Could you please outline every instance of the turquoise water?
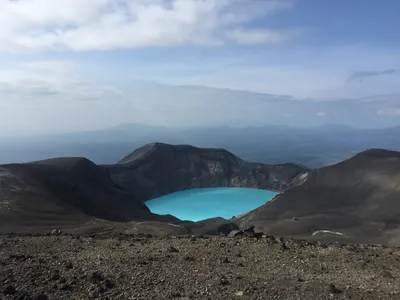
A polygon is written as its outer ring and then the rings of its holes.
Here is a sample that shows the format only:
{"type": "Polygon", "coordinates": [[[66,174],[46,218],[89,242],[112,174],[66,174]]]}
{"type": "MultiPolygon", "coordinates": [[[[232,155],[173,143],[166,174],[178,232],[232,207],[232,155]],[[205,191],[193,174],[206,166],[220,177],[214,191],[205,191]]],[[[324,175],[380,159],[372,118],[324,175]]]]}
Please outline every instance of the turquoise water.
{"type": "Polygon", "coordinates": [[[180,219],[185,220],[197,221],[215,217],[222,217],[228,219],[254,209],[264,204],[269,200],[273,198],[277,193],[271,191],[247,188],[202,188],[198,189],[191,189],[170,194],[144,202],[152,212],[160,215],[170,214],[180,219]]]}

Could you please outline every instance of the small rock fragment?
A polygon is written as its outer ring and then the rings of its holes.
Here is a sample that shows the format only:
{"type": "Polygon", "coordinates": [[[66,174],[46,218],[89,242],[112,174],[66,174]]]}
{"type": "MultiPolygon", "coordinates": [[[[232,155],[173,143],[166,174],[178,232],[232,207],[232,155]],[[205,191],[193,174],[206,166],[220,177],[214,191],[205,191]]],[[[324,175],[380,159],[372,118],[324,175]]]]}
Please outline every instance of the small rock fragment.
{"type": "Polygon", "coordinates": [[[169,247],[168,252],[174,253],[178,253],[180,251],[178,249],[172,246],[170,246],[170,249],[169,247]]]}
{"type": "Polygon", "coordinates": [[[71,263],[70,261],[66,263],[65,268],[68,269],[72,269],[73,267],[72,261],[71,263]]]}
{"type": "Polygon", "coordinates": [[[226,257],[221,261],[224,263],[230,263],[230,260],[226,257]]]}
{"type": "Polygon", "coordinates": [[[263,232],[255,232],[252,237],[257,239],[258,240],[262,238],[264,234],[263,232]]]}
{"type": "Polygon", "coordinates": [[[72,288],[72,286],[67,283],[61,285],[61,290],[71,290],[72,288]]]}
{"type": "Polygon", "coordinates": [[[232,230],[228,235],[228,237],[234,237],[241,236],[243,235],[243,231],[239,230],[232,230]]]}
{"type": "Polygon", "coordinates": [[[219,282],[219,284],[225,286],[225,285],[229,285],[229,283],[228,279],[227,279],[224,277],[222,277],[219,282]]]}
{"type": "Polygon", "coordinates": [[[243,296],[244,294],[244,292],[243,291],[239,291],[234,294],[237,296],[243,296]]]}
{"type": "Polygon", "coordinates": [[[393,278],[393,275],[388,271],[386,270],[382,272],[382,276],[385,278],[393,278]]]}
{"type": "Polygon", "coordinates": [[[179,292],[172,292],[171,296],[174,298],[180,298],[181,297],[181,293],[179,292]]]}
{"type": "Polygon", "coordinates": [[[194,258],[190,256],[187,256],[183,259],[186,261],[194,261],[195,259],[194,258]]]}
{"type": "Polygon", "coordinates": [[[281,249],[284,250],[288,250],[289,249],[284,241],[281,241],[281,249]]]}
{"type": "Polygon", "coordinates": [[[343,292],[337,288],[334,284],[330,283],[328,286],[328,291],[333,294],[337,294],[343,292]]]}
{"type": "Polygon", "coordinates": [[[12,295],[16,293],[16,288],[14,286],[10,285],[9,285],[3,290],[3,294],[6,295],[12,295]]]}
{"type": "Polygon", "coordinates": [[[254,228],[256,227],[254,226],[250,226],[250,227],[244,230],[243,229],[243,233],[248,233],[246,234],[250,233],[254,233],[255,232],[254,228]]]}
{"type": "Polygon", "coordinates": [[[107,289],[111,289],[114,288],[115,285],[114,282],[108,279],[107,278],[104,282],[105,286],[107,289]]]}
{"type": "Polygon", "coordinates": [[[104,280],[104,278],[101,273],[97,272],[93,272],[91,275],[91,281],[97,283],[95,282],[100,282],[104,280]]]}
{"type": "Polygon", "coordinates": [[[60,276],[58,272],[53,272],[53,273],[50,278],[52,280],[59,280],[60,278],[60,276]]]}

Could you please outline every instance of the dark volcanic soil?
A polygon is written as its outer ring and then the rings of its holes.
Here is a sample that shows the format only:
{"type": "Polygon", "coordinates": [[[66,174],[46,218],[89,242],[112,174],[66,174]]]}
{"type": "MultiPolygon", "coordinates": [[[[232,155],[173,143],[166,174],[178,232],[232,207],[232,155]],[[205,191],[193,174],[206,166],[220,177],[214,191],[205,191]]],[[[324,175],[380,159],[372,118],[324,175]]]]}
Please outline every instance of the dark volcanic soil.
{"type": "Polygon", "coordinates": [[[400,299],[400,249],[392,247],[327,244],[298,241],[282,241],[272,237],[262,239],[215,237],[211,238],[191,237],[143,237],[124,235],[87,237],[77,236],[0,236],[0,299],[7,299],[162,299],[356,299],[400,299]]]}
{"type": "Polygon", "coordinates": [[[280,236],[305,237],[312,237],[314,233],[323,230],[341,232],[342,236],[332,235],[333,238],[351,242],[376,243],[388,244],[400,246],[400,152],[378,149],[370,149],[358,154],[351,158],[335,165],[313,170],[304,176],[302,183],[284,192],[262,206],[238,218],[237,223],[244,227],[251,225],[256,226],[257,230],[280,236]]]}

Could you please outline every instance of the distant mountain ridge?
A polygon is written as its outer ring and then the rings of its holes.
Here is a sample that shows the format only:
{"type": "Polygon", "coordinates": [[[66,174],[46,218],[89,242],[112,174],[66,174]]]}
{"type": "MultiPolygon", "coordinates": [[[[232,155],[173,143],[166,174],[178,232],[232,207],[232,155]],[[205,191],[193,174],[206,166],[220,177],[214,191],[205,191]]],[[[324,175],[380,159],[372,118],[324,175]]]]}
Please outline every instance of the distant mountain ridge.
{"type": "Polygon", "coordinates": [[[305,168],[294,164],[270,165],[246,162],[224,149],[199,148],[188,145],[173,145],[162,143],[152,143],[139,148],[116,164],[106,166],[110,173],[111,178],[130,192],[143,202],[150,199],[166,194],[191,188],[210,187],[247,187],[282,191],[294,185],[297,175],[309,170],[305,168]]]}
{"type": "Polygon", "coordinates": [[[59,157],[86,157],[98,164],[113,164],[130,152],[146,144],[153,143],[158,141],[170,144],[188,144],[203,148],[223,148],[247,161],[271,164],[281,164],[289,161],[312,168],[333,164],[349,158],[355,154],[369,148],[382,148],[400,151],[400,127],[380,129],[363,129],[351,128],[340,125],[327,125],[309,128],[293,128],[285,126],[240,127],[236,128],[224,126],[205,128],[186,128],[176,129],[136,124],[123,124],[123,125],[101,130],[49,136],[18,137],[0,138],[0,163],[23,162],[59,157]]]}

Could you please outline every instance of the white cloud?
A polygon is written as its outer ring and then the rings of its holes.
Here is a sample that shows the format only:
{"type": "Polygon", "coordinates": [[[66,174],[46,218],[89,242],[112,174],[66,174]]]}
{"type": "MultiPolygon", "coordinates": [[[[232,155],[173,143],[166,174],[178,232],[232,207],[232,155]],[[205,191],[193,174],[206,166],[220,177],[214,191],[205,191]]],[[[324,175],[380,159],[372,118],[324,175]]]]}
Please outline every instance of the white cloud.
{"type": "Polygon", "coordinates": [[[105,85],[86,77],[81,69],[81,65],[72,61],[38,61],[11,65],[7,68],[0,69],[0,106],[2,113],[2,117],[0,121],[0,132],[4,134],[21,134],[61,132],[87,130],[115,125],[120,120],[127,120],[128,116],[134,116],[134,111],[125,109],[126,103],[123,92],[115,86],[105,85]]]}
{"type": "MultiPolygon", "coordinates": [[[[376,111],[382,108],[398,107],[398,97],[388,97],[374,101],[340,101],[336,103],[325,102],[299,101],[294,98],[273,95],[191,86],[173,86],[140,81],[122,80],[110,85],[105,85],[90,74],[81,62],[51,60],[53,61],[39,61],[10,66],[6,69],[0,69],[0,106],[2,114],[0,121],[0,135],[6,133],[10,134],[19,133],[25,134],[76,131],[107,127],[127,122],[134,122],[146,124],[172,126],[201,126],[240,125],[258,126],[269,124],[297,126],[315,126],[328,122],[352,126],[356,123],[384,126],[393,125],[397,118],[378,118],[376,111]]],[[[400,113],[398,109],[393,112],[400,113]]],[[[388,113],[387,109],[382,112],[388,113]]]]}
{"type": "Polygon", "coordinates": [[[386,108],[380,109],[377,111],[377,115],[382,116],[400,116],[400,108],[392,107],[390,108],[386,108]]]}
{"type": "Polygon", "coordinates": [[[239,44],[248,45],[267,44],[265,43],[272,44],[276,44],[281,43],[285,41],[291,37],[290,31],[285,32],[285,31],[272,30],[268,29],[247,29],[239,28],[235,29],[228,33],[228,38],[235,42],[239,44]]]}
{"type": "Polygon", "coordinates": [[[0,0],[0,51],[25,51],[67,49],[76,51],[97,50],[103,50],[152,46],[202,45],[215,45],[232,41],[241,44],[270,43],[274,44],[285,40],[290,36],[289,32],[263,28],[258,30],[246,29],[247,25],[256,19],[275,12],[292,7],[292,0],[267,0],[263,1],[243,0],[125,0],[20,0],[16,1],[0,0]]]}

